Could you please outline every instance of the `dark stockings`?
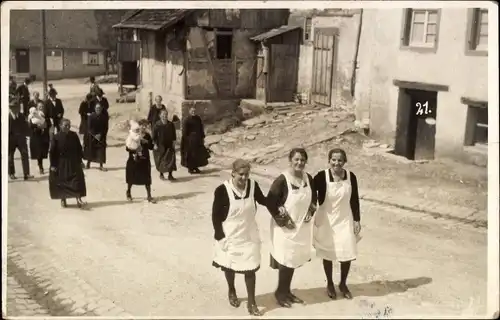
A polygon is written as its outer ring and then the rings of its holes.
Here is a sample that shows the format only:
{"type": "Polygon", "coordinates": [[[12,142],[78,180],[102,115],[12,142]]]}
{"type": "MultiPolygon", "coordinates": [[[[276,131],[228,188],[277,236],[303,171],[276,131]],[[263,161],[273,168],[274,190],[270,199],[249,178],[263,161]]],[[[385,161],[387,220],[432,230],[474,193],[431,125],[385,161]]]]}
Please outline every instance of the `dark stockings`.
{"type": "Polygon", "coordinates": [[[45,169],[43,167],[43,159],[39,158],[41,159],[37,159],[37,163],[40,170],[41,170],[45,169]]]}
{"type": "MultiPolygon", "coordinates": [[[[352,299],[352,296],[346,284],[347,279],[350,269],[351,261],[346,261],[344,262],[340,262],[341,274],[339,288],[345,298],[352,299]]],[[[323,260],[323,266],[327,282],[327,293],[330,298],[336,299],[336,294],[332,277],[333,273],[333,265],[332,261],[327,260],[323,260]]]]}
{"type": "MultiPolygon", "coordinates": [[[[247,292],[248,300],[247,307],[249,314],[256,316],[262,315],[258,308],[255,300],[256,276],[257,275],[253,272],[249,273],[245,273],[245,281],[247,292]]],[[[236,308],[240,306],[240,301],[237,296],[235,285],[235,272],[231,271],[226,271],[224,272],[228,287],[228,298],[230,305],[236,308]]]]}
{"type": "Polygon", "coordinates": [[[293,294],[292,295],[291,288],[291,284],[293,277],[294,269],[282,266],[279,270],[279,274],[278,275],[279,279],[278,283],[278,287],[276,291],[275,296],[279,304],[283,307],[287,307],[287,308],[291,307],[291,303],[304,303],[304,301],[299,298],[293,294]]]}
{"type": "MultiPolygon", "coordinates": [[[[148,200],[152,200],[153,199],[151,195],[151,185],[147,185],[145,186],[147,194],[147,198],[148,200]]],[[[132,200],[131,193],[132,184],[128,184],[127,187],[126,195],[129,200],[132,200]]]]}
{"type": "Polygon", "coordinates": [[[235,285],[235,273],[231,271],[226,271],[224,272],[228,287],[228,297],[230,305],[234,307],[239,307],[240,303],[239,299],[237,297],[235,285]]]}

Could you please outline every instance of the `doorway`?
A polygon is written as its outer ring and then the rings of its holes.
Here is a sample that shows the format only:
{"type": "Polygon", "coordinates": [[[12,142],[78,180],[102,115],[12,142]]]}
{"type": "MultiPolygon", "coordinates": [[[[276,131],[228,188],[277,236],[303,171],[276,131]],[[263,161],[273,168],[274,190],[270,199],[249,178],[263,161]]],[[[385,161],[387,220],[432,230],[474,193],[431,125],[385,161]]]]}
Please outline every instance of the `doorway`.
{"type": "Polygon", "coordinates": [[[311,96],[312,102],[322,105],[331,106],[332,85],[334,77],[334,59],[335,48],[337,40],[338,30],[334,28],[314,28],[313,57],[313,68],[312,77],[311,96]]]}
{"type": "Polygon", "coordinates": [[[15,55],[16,63],[16,73],[30,73],[30,56],[29,49],[16,49],[15,55]]]}
{"type": "Polygon", "coordinates": [[[435,156],[435,142],[436,126],[437,104],[437,92],[414,89],[406,89],[400,88],[398,103],[396,133],[395,154],[406,157],[411,160],[433,160],[435,156]]]}

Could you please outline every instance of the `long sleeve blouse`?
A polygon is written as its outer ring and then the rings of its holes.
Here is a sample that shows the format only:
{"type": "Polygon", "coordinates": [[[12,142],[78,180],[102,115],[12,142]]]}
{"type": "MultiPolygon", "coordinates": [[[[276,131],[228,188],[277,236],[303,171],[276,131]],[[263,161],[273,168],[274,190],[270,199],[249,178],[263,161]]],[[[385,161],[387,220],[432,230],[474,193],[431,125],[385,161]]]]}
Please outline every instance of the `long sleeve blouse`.
{"type": "MultiPolygon", "coordinates": [[[[351,209],[353,216],[354,221],[360,222],[360,206],[359,197],[358,184],[356,175],[352,172],[350,172],[350,178],[352,190],[351,194],[350,203],[351,209]]],[[[320,171],[315,175],[314,180],[314,185],[316,189],[318,202],[319,205],[322,205],[325,201],[327,185],[326,184],[325,171],[320,171]]],[[[328,170],[329,176],[328,178],[331,183],[333,180],[333,176],[330,170],[328,170]]],[[[344,175],[344,180],[347,180],[347,175],[344,175]]]]}
{"type": "MultiPolygon", "coordinates": [[[[216,241],[223,239],[225,236],[222,225],[227,218],[229,211],[230,202],[228,193],[226,188],[224,184],[220,184],[215,190],[214,195],[214,199],[212,207],[212,221],[214,229],[214,237],[216,241]]],[[[267,201],[258,183],[255,181],[254,198],[257,203],[261,205],[266,206],[267,201]]],[[[248,183],[245,195],[244,195],[243,199],[246,199],[250,197],[250,183],[248,183]]],[[[236,194],[232,191],[234,194],[236,200],[242,199],[236,194]]]]}
{"type": "MultiPolygon", "coordinates": [[[[275,217],[279,214],[279,208],[284,205],[287,199],[289,190],[288,189],[286,177],[282,174],[274,180],[271,186],[267,196],[267,207],[272,216],[275,217]]],[[[307,185],[311,189],[312,193],[312,197],[311,204],[316,204],[317,200],[317,196],[313,179],[311,175],[307,173],[308,179],[307,185]]],[[[292,189],[295,190],[299,189],[299,186],[291,184],[292,189]]]]}

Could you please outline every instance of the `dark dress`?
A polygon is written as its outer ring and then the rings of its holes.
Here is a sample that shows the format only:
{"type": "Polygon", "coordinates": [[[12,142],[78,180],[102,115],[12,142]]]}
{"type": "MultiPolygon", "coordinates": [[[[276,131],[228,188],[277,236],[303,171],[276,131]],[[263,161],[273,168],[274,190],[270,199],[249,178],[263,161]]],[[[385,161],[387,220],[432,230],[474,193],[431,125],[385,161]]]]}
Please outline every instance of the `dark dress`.
{"type": "Polygon", "coordinates": [[[205,133],[204,132],[204,127],[201,118],[197,115],[189,116],[185,119],[182,127],[181,148],[181,165],[189,169],[194,169],[208,165],[208,160],[210,156],[204,144],[205,133]]]}
{"type": "Polygon", "coordinates": [[[29,112],[30,92],[26,84],[21,84],[21,85],[17,87],[16,92],[17,98],[18,96],[19,101],[22,105],[22,109],[23,113],[27,116],[29,112]]]}
{"type": "Polygon", "coordinates": [[[152,137],[154,143],[158,148],[153,151],[153,155],[155,163],[156,169],[161,173],[171,172],[177,170],[176,163],[175,145],[176,137],[176,132],[175,127],[173,123],[169,121],[164,125],[161,121],[156,122],[153,128],[153,132],[152,137]]]}
{"type": "MultiPolygon", "coordinates": [[[[214,239],[219,241],[225,238],[225,235],[223,229],[223,224],[227,217],[229,212],[230,202],[227,190],[224,184],[220,184],[215,190],[214,195],[214,200],[212,206],[212,222],[214,230],[214,239]]],[[[255,181],[254,196],[255,202],[263,206],[267,205],[266,197],[264,195],[258,183],[255,181]]],[[[220,265],[217,262],[213,261],[211,265],[224,271],[233,271],[239,273],[247,273],[245,272],[236,271],[220,265]]],[[[251,187],[249,182],[243,199],[248,199],[250,196],[250,191],[251,187]]],[[[239,200],[241,199],[237,194],[233,192],[235,199],[239,200]]],[[[254,272],[257,270],[248,270],[254,272]]]]}
{"type": "Polygon", "coordinates": [[[60,128],[60,120],[63,118],[65,111],[61,100],[56,98],[53,102],[50,98],[46,100],[46,109],[48,112],[52,122],[53,127],[59,132],[60,128]]]}
{"type": "Polygon", "coordinates": [[[47,159],[49,150],[50,140],[50,135],[49,133],[51,125],[50,120],[48,122],[46,117],[46,127],[42,128],[32,123],[28,123],[31,131],[29,143],[30,153],[32,160],[47,159]]]}
{"type": "Polygon", "coordinates": [[[109,101],[104,97],[100,98],[100,101],[98,97],[96,97],[93,101],[94,109],[96,104],[100,104],[101,105],[103,109],[103,113],[109,116],[109,101]]]}
{"type": "Polygon", "coordinates": [[[151,185],[152,180],[151,175],[151,166],[149,150],[152,150],[154,146],[151,135],[149,133],[145,133],[144,138],[147,142],[141,142],[142,150],[140,155],[137,152],[126,147],[127,152],[129,152],[129,156],[126,165],[126,183],[130,185],[151,185]]]}
{"type": "Polygon", "coordinates": [[[88,116],[89,112],[90,114],[94,112],[95,110],[95,106],[93,102],[94,101],[87,101],[85,100],[81,102],[79,109],[80,119],[81,119],[79,127],[79,134],[86,134],[88,129],[88,116]]]}
{"type": "Polygon", "coordinates": [[[57,169],[54,173],[51,169],[49,177],[49,189],[51,199],[64,199],[82,197],[86,197],[86,187],[85,178],[82,166],[83,150],[78,135],[72,131],[67,132],[60,132],[55,135],[51,142],[49,154],[50,160],[50,166],[57,169]]]}
{"type": "Polygon", "coordinates": [[[164,106],[163,103],[159,109],[156,105],[151,106],[149,110],[147,119],[151,126],[152,128],[160,119],[160,114],[162,110],[166,110],[165,104],[164,106]]]}
{"type": "MultiPolygon", "coordinates": [[[[282,174],[274,180],[271,186],[267,196],[267,207],[273,218],[274,218],[278,225],[282,225],[284,221],[279,221],[279,207],[283,206],[287,199],[289,190],[288,189],[287,182],[285,176],[282,174]]],[[[311,203],[316,205],[317,201],[317,194],[313,179],[311,175],[307,174],[309,180],[307,183],[310,188],[312,192],[312,196],[311,203]]],[[[276,261],[272,255],[270,255],[270,268],[277,269],[286,268],[276,261]]],[[[291,183],[292,190],[297,190],[300,188],[292,184],[291,183]]]]}
{"type": "Polygon", "coordinates": [[[106,141],[109,125],[109,118],[106,114],[102,113],[98,116],[94,111],[88,118],[88,130],[84,137],[84,159],[91,162],[102,163],[106,163],[106,151],[107,145],[106,141]],[[95,137],[99,134],[101,136],[99,140],[95,137]]]}

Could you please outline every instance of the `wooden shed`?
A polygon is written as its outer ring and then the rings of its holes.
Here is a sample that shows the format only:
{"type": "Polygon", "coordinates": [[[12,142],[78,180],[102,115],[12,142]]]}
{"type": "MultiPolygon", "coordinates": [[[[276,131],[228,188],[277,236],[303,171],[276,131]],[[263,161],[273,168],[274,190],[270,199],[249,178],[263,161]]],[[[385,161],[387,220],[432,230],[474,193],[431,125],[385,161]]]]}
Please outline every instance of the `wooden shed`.
{"type": "Polygon", "coordinates": [[[294,26],[284,25],[251,38],[251,40],[259,43],[258,60],[257,65],[256,98],[266,103],[277,102],[293,102],[296,91],[298,78],[298,67],[300,50],[300,46],[302,39],[302,29],[298,26],[294,26]]]}
{"type": "Polygon", "coordinates": [[[139,84],[141,91],[138,96],[138,100],[141,105],[147,105],[149,94],[162,95],[170,114],[183,117],[191,106],[195,106],[202,117],[209,121],[237,108],[241,99],[255,97],[255,71],[257,63],[257,46],[249,38],[287,23],[289,13],[289,9],[172,9],[168,10],[140,10],[134,15],[114,27],[118,29],[133,29],[140,44],[140,67],[139,84]]]}

